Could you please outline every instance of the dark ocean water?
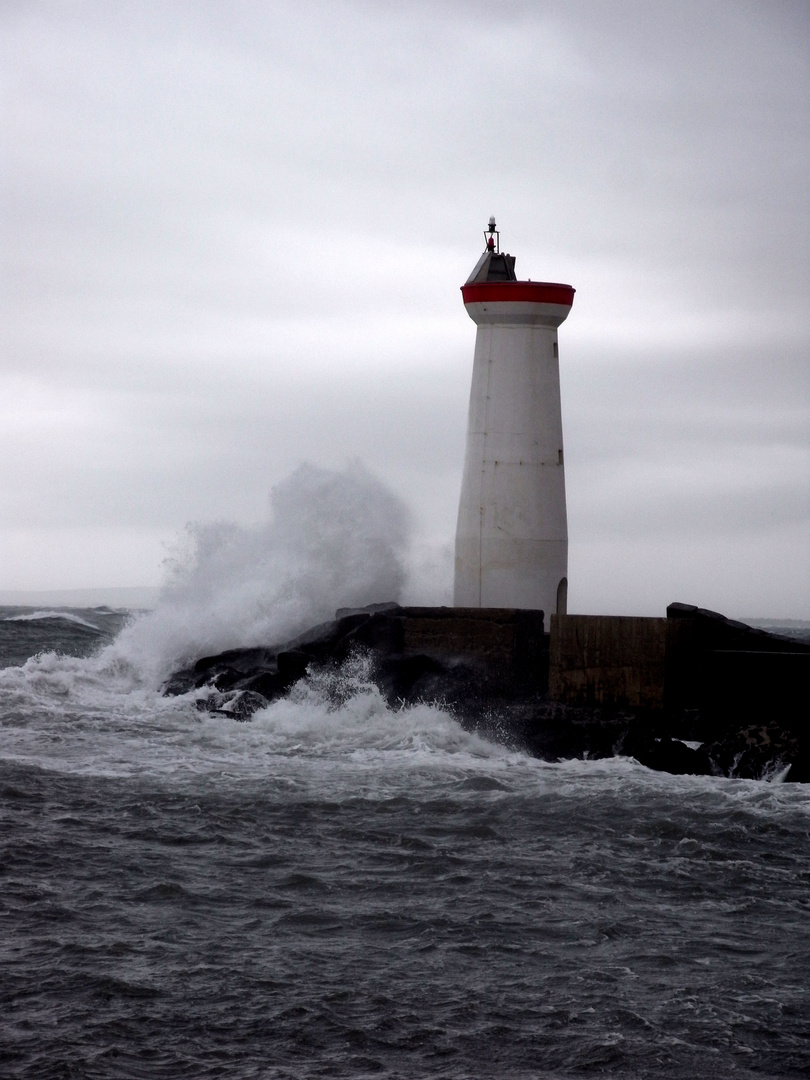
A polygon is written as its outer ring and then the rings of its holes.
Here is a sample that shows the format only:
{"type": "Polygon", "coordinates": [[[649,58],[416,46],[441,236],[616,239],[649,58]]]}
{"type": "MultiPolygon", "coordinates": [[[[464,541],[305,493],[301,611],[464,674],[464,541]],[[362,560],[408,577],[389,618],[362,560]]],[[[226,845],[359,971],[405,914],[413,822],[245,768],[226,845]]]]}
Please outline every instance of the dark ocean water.
{"type": "MultiPolygon", "coordinates": [[[[810,791],[807,786],[657,775],[628,760],[544,764],[464,732],[446,712],[428,705],[392,712],[368,683],[361,663],[337,677],[309,680],[246,725],[196,711],[192,699],[162,699],[119,646],[89,657],[119,630],[123,614],[76,610],[71,615],[1,623],[0,726],[0,1077],[54,1077],[796,1077],[810,1075],[810,791]]],[[[0,608],[0,619],[31,612],[0,608]]]]}

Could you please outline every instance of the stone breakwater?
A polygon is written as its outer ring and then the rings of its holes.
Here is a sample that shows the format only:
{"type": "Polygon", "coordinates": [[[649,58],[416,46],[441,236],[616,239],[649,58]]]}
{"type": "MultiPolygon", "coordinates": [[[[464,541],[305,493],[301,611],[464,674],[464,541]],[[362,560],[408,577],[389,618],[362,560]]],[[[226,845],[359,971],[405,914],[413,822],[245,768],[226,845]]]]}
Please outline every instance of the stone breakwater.
{"type": "Polygon", "coordinates": [[[545,760],[629,755],[650,768],[677,773],[810,782],[810,738],[807,689],[810,684],[810,644],[759,630],[691,605],[671,604],[665,619],[591,616],[553,616],[546,634],[543,612],[526,610],[405,607],[392,603],[337,611],[336,618],[280,645],[232,650],[204,658],[172,675],[164,689],[171,695],[201,690],[197,707],[243,720],[289,691],[296,682],[319,669],[336,668],[358,653],[369,657],[371,677],[392,707],[434,701],[450,711],[465,727],[523,749],[545,760]]]}

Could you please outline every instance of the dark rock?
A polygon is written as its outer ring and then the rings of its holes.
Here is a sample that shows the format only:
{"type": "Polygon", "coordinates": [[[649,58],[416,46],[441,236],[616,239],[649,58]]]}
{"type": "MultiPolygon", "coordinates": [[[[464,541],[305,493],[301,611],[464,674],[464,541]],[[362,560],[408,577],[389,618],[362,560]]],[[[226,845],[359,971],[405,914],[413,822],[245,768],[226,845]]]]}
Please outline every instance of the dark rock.
{"type": "Polygon", "coordinates": [[[241,690],[234,696],[223,711],[231,715],[235,720],[246,721],[252,718],[253,714],[268,705],[267,699],[262,695],[246,690],[241,690]]]}
{"type": "Polygon", "coordinates": [[[277,655],[278,676],[288,687],[306,675],[308,666],[314,661],[312,655],[300,649],[281,652],[277,655]]]}
{"type": "Polygon", "coordinates": [[[243,690],[254,692],[261,695],[269,702],[281,697],[289,688],[289,683],[281,674],[270,671],[266,671],[245,680],[242,685],[243,690]]]}
{"type": "MultiPolygon", "coordinates": [[[[325,623],[283,645],[277,655],[298,654],[307,656],[309,660],[330,661],[344,661],[353,649],[360,647],[385,652],[401,650],[402,642],[401,619],[382,611],[372,613],[362,610],[345,615],[331,623],[325,623]]],[[[379,605],[387,609],[389,605],[379,605]]]]}
{"type": "Polygon", "coordinates": [[[268,705],[267,699],[262,695],[248,691],[240,690],[226,694],[214,692],[196,702],[198,710],[227,716],[241,722],[249,721],[254,713],[268,705]]]}
{"type": "Polygon", "coordinates": [[[244,677],[243,673],[228,666],[224,666],[218,669],[209,669],[205,682],[214,685],[217,689],[225,691],[236,687],[244,677]]]}
{"type": "MultiPolygon", "coordinates": [[[[305,651],[313,655],[326,655],[342,634],[340,627],[340,620],[335,620],[319,625],[304,632],[291,640],[284,643],[278,647],[278,651],[305,651]]],[[[359,617],[361,621],[370,617],[366,615],[359,617]]]]}
{"type": "Polygon", "coordinates": [[[412,656],[404,656],[400,655],[385,656],[377,663],[376,680],[383,694],[391,705],[405,702],[412,703],[421,700],[441,700],[447,690],[448,666],[435,658],[420,654],[412,656]]]}
{"type": "Polygon", "coordinates": [[[526,734],[529,749],[537,756],[551,761],[586,757],[592,759],[600,759],[621,754],[634,755],[624,746],[638,721],[636,714],[622,710],[573,706],[558,702],[546,701],[535,706],[533,724],[526,734]]]}
{"type": "Polygon", "coordinates": [[[266,648],[248,648],[228,650],[215,656],[202,658],[193,665],[194,673],[203,674],[214,668],[229,668],[242,675],[249,675],[259,669],[264,669],[274,664],[275,658],[275,652],[266,648]]]}
{"type": "Polygon", "coordinates": [[[723,738],[705,747],[715,775],[747,779],[771,779],[789,767],[792,773],[794,761],[799,765],[791,779],[798,779],[804,762],[799,739],[795,733],[774,722],[765,724],[757,724],[738,730],[731,731],[723,738]]]}
{"type": "Polygon", "coordinates": [[[692,748],[680,740],[667,736],[659,738],[640,740],[633,745],[631,754],[639,763],[657,771],[663,771],[677,775],[711,775],[713,771],[709,757],[704,747],[692,748]]]}
{"type": "Polygon", "coordinates": [[[343,638],[343,646],[347,651],[356,645],[385,654],[402,652],[404,644],[404,636],[403,619],[387,614],[378,612],[372,615],[366,620],[350,630],[343,638]]]}
{"type": "Polygon", "coordinates": [[[172,675],[164,686],[163,691],[167,696],[177,696],[210,684],[221,690],[234,688],[251,681],[261,674],[275,674],[277,670],[274,651],[263,648],[250,649],[229,650],[221,654],[202,658],[189,667],[179,670],[172,675]]]}
{"type": "Polygon", "coordinates": [[[590,712],[557,702],[546,702],[539,705],[532,717],[524,719],[523,725],[529,748],[534,755],[548,761],[554,761],[602,755],[592,753],[595,744],[601,745],[606,739],[599,720],[590,712]],[[591,737],[598,729],[599,733],[595,740],[591,737]]]}
{"type": "Polygon", "coordinates": [[[810,741],[806,738],[801,742],[797,753],[790,766],[790,768],[785,778],[786,782],[793,782],[810,783],[810,741]]]}
{"type": "Polygon", "coordinates": [[[197,679],[192,669],[186,668],[173,673],[164,685],[163,690],[164,695],[169,696],[178,696],[189,692],[197,688],[197,679]]]}

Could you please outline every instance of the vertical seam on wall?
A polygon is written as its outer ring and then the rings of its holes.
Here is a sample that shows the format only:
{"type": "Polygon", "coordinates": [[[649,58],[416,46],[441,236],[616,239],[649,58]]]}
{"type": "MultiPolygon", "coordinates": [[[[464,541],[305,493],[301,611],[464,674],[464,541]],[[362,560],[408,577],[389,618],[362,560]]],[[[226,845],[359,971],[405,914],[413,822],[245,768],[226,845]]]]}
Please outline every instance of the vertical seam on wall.
{"type": "Polygon", "coordinates": [[[478,589],[479,597],[478,606],[482,607],[482,581],[483,577],[482,556],[482,542],[484,507],[483,502],[483,492],[485,471],[487,456],[487,445],[489,425],[489,408],[491,385],[492,363],[492,329],[490,325],[487,329],[488,336],[487,369],[482,446],[482,458],[479,482],[479,509],[478,538],[479,542],[478,561],[478,589]]]}

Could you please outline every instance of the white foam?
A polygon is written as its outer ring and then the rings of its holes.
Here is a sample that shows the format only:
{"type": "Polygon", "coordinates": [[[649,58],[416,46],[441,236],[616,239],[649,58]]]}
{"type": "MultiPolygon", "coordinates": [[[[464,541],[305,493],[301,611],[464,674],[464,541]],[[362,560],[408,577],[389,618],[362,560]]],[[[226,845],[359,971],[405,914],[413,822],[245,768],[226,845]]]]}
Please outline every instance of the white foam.
{"type": "Polygon", "coordinates": [[[197,692],[170,699],[135,679],[128,666],[47,654],[0,673],[5,719],[2,757],[62,773],[121,778],[149,778],[149,782],[185,789],[201,783],[253,785],[306,798],[431,799],[470,789],[477,798],[552,798],[579,806],[583,798],[593,801],[594,813],[605,798],[628,806],[636,800],[667,815],[674,801],[698,815],[742,813],[747,817],[768,819],[798,812],[810,820],[810,791],[808,786],[655,773],[627,758],[546,763],[465,730],[446,709],[426,704],[391,709],[368,678],[367,664],[360,658],[337,670],[318,673],[298,683],[289,695],[260,710],[248,724],[196,709],[197,692]]]}
{"type": "Polygon", "coordinates": [[[172,784],[209,779],[291,783],[313,791],[353,791],[356,787],[390,794],[411,783],[445,783],[482,770],[531,763],[529,759],[467,732],[445,710],[429,705],[389,709],[361,662],[301,681],[289,695],[257,713],[250,724],[196,710],[197,693],[166,699],[151,688],[133,683],[126,667],[117,672],[95,660],[86,661],[48,654],[29,660],[25,666],[0,672],[0,682],[9,718],[20,717],[21,724],[7,726],[3,757],[65,773],[118,777],[147,775],[172,784]]]}
{"type": "Polygon", "coordinates": [[[483,758],[503,757],[507,750],[466,730],[445,710],[437,706],[423,704],[397,709],[390,708],[371,679],[371,664],[366,656],[355,656],[339,668],[315,672],[295,685],[290,694],[256,713],[252,723],[264,742],[279,751],[318,756],[352,757],[358,760],[381,754],[439,753],[449,755],[462,753],[483,758]]]}

